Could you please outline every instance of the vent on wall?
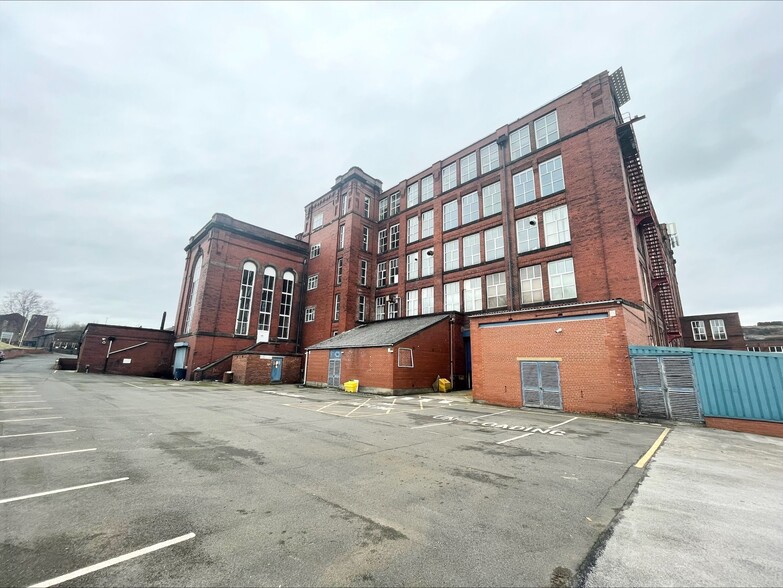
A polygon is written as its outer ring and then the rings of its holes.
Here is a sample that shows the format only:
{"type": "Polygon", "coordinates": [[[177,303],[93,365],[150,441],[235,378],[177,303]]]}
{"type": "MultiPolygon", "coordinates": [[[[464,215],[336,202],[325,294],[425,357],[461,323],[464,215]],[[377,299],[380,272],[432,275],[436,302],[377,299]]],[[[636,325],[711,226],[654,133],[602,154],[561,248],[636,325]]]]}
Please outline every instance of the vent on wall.
{"type": "Polygon", "coordinates": [[[622,66],[610,75],[610,79],[613,93],[617,102],[617,107],[624,105],[630,100],[630,96],[622,66]]]}

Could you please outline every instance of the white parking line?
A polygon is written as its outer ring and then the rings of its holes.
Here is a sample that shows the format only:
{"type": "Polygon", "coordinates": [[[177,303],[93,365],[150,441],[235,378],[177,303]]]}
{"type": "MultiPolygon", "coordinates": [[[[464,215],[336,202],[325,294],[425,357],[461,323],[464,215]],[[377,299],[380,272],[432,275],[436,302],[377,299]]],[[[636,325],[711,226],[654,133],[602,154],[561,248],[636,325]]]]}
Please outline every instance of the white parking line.
{"type": "Polygon", "coordinates": [[[30,418],[10,419],[0,420],[0,423],[19,422],[26,421],[49,420],[58,419],[62,419],[62,416],[56,416],[52,417],[36,417],[30,418]]]}
{"type": "Polygon", "coordinates": [[[499,444],[504,444],[517,439],[521,438],[526,437],[534,434],[531,432],[502,441],[496,443],[499,444]]]}
{"type": "Polygon", "coordinates": [[[42,435],[57,434],[74,432],[77,430],[61,430],[59,431],[36,432],[30,433],[18,434],[4,435],[0,435],[0,439],[6,438],[31,436],[42,435]]]}
{"type": "Polygon", "coordinates": [[[553,429],[554,429],[568,423],[573,421],[579,418],[580,417],[574,417],[572,418],[567,420],[561,423],[552,426],[546,428],[553,429]]]}
{"type": "MultiPolygon", "coordinates": [[[[568,423],[574,421],[580,417],[574,417],[561,423],[551,426],[546,427],[547,431],[556,429],[561,426],[568,423]]],[[[534,434],[533,431],[525,434],[508,439],[496,443],[499,444],[504,444],[517,439],[529,436],[534,434]]]]}
{"type": "Polygon", "coordinates": [[[326,408],[338,403],[340,401],[334,401],[322,407],[315,412],[320,412],[326,408]]]}
{"type": "Polygon", "coordinates": [[[16,400],[10,401],[0,400],[0,404],[12,404],[33,403],[44,403],[47,401],[41,400],[16,400]]]}
{"type": "Polygon", "coordinates": [[[511,411],[508,409],[506,410],[505,410],[490,414],[477,417],[475,418],[480,418],[485,419],[491,417],[511,411]]]}
{"type": "Polygon", "coordinates": [[[363,403],[352,410],[347,414],[344,416],[347,417],[351,415],[351,414],[368,403],[370,399],[371,398],[367,398],[364,403],[363,403]]]}
{"type": "Polygon", "coordinates": [[[40,397],[40,395],[38,394],[0,394],[0,398],[27,398],[40,397]]]}
{"type": "Polygon", "coordinates": [[[103,485],[123,481],[129,480],[128,476],[122,478],[114,479],[105,481],[87,484],[48,491],[10,498],[0,499],[0,504],[8,503],[21,500],[37,497],[60,493],[79,489],[103,485]]]}
{"type": "Polygon", "coordinates": [[[42,457],[45,457],[61,455],[76,453],[88,452],[97,450],[97,448],[92,448],[88,449],[84,449],[49,453],[15,457],[8,458],[4,458],[0,459],[0,462],[12,461],[42,457]]]}
{"type": "Polygon", "coordinates": [[[411,427],[411,429],[425,428],[430,427],[452,424],[452,421],[447,421],[449,422],[444,422],[426,425],[411,427]]]}
{"type": "Polygon", "coordinates": [[[0,409],[0,412],[19,411],[28,410],[52,410],[52,407],[31,407],[29,408],[16,408],[4,409],[0,409]]]}
{"type": "Polygon", "coordinates": [[[119,556],[91,566],[85,567],[70,573],[32,585],[30,588],[47,588],[67,581],[123,562],[155,551],[193,538],[196,536],[192,532],[178,537],[119,556]]]}

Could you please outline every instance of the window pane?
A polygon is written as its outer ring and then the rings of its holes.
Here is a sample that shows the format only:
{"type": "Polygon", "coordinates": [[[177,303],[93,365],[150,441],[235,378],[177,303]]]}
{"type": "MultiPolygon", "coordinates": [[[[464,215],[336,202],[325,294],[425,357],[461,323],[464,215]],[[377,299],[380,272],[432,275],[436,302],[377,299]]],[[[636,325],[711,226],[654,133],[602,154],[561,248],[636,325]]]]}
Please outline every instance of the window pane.
{"type": "Polygon", "coordinates": [[[550,290],[550,300],[556,300],[576,298],[576,290],[573,263],[573,258],[568,258],[548,263],[549,284],[550,290]]]}
{"type": "Polygon", "coordinates": [[[518,253],[523,253],[535,250],[540,247],[539,237],[539,233],[537,217],[535,215],[516,220],[517,238],[517,243],[518,253]]]}
{"type": "Polygon", "coordinates": [[[460,159],[460,183],[464,183],[477,177],[476,156],[475,152],[460,159]]]}
{"type": "Polygon", "coordinates": [[[499,167],[499,152],[497,143],[493,143],[480,149],[481,167],[481,173],[483,174],[493,170],[499,167]]]}
{"type": "Polygon", "coordinates": [[[476,234],[470,235],[463,238],[463,266],[466,267],[481,263],[480,236],[477,232],[476,234]]]}
{"type": "Polygon", "coordinates": [[[421,224],[421,237],[424,238],[434,235],[434,212],[435,211],[432,210],[422,213],[421,224]]]}
{"type": "Polygon", "coordinates": [[[514,201],[516,206],[533,201],[535,197],[534,178],[533,169],[531,168],[513,176],[514,201]]]}
{"type": "Polygon", "coordinates": [[[455,162],[447,166],[442,169],[442,191],[444,192],[453,188],[456,187],[457,183],[456,162],[455,162]]]}
{"type": "Polygon", "coordinates": [[[479,203],[478,192],[474,192],[462,197],[462,225],[479,219],[479,203]]]}
{"type": "Polygon", "coordinates": [[[407,208],[411,208],[419,203],[419,189],[418,182],[415,183],[407,187],[407,208]]]}
{"type": "Polygon", "coordinates": [[[406,270],[406,274],[407,280],[417,279],[419,276],[418,261],[419,253],[415,252],[407,255],[406,270]]]}
{"type": "Polygon", "coordinates": [[[543,214],[545,237],[545,243],[547,247],[570,241],[570,233],[568,217],[567,206],[565,205],[544,212],[543,214]]]}
{"type": "Polygon", "coordinates": [[[561,155],[556,157],[539,165],[539,172],[541,188],[541,196],[543,197],[554,193],[564,189],[564,180],[561,155]]]}
{"type": "Polygon", "coordinates": [[[540,265],[520,268],[521,298],[522,304],[529,304],[539,302],[543,302],[543,287],[541,269],[540,265]]]}
{"type": "Polygon", "coordinates": [[[430,276],[434,274],[434,248],[429,248],[422,251],[421,272],[422,277],[426,276],[430,276]]]}
{"type": "Polygon", "coordinates": [[[407,220],[407,243],[411,243],[417,241],[419,238],[419,217],[412,217],[407,220]]]}
{"type": "Polygon", "coordinates": [[[418,293],[417,289],[412,291],[406,291],[406,316],[413,316],[418,315],[418,293]]]}
{"type": "Polygon", "coordinates": [[[421,314],[429,314],[434,313],[434,287],[428,287],[421,290],[421,314]]]}
{"type": "Polygon", "coordinates": [[[501,197],[500,182],[497,182],[482,189],[483,215],[485,217],[501,212],[501,197]]]}
{"type": "Polygon", "coordinates": [[[454,240],[444,244],[444,271],[447,271],[459,268],[459,240],[454,240]]]}
{"type": "Polygon", "coordinates": [[[503,232],[502,227],[495,227],[484,232],[485,242],[485,261],[490,261],[504,257],[504,251],[503,232]]]}
{"type": "Polygon", "coordinates": [[[426,177],[421,180],[421,201],[423,202],[432,199],[434,194],[433,185],[433,176],[431,175],[426,177]]]}
{"type": "Polygon", "coordinates": [[[444,284],[444,312],[454,311],[459,312],[460,310],[460,282],[455,282],[444,284]]]}
{"type": "Polygon", "coordinates": [[[491,274],[486,277],[487,296],[487,309],[498,308],[503,308],[507,306],[505,272],[495,274],[491,274]]]}
{"type": "Polygon", "coordinates": [[[545,116],[536,120],[534,124],[536,137],[536,143],[538,149],[559,139],[559,131],[556,111],[553,111],[545,116]]]}
{"type": "Polygon", "coordinates": [[[458,227],[458,204],[456,200],[443,204],[443,231],[458,227]]]}
{"type": "Polygon", "coordinates": [[[510,134],[510,139],[511,159],[513,160],[525,155],[531,151],[529,126],[527,125],[510,134]]]}
{"type": "Polygon", "coordinates": [[[465,312],[470,312],[482,310],[483,306],[482,302],[481,281],[481,277],[467,280],[463,282],[465,312]]]}
{"type": "Polygon", "coordinates": [[[400,201],[401,197],[399,192],[395,192],[397,193],[392,194],[390,198],[390,215],[397,215],[400,211],[400,201]]]}
{"type": "Polygon", "coordinates": [[[288,339],[289,333],[294,284],[294,275],[290,271],[283,274],[283,283],[279,317],[278,339],[288,339]]]}
{"type": "Polygon", "coordinates": [[[242,279],[240,289],[235,329],[235,334],[243,335],[247,335],[249,328],[250,312],[252,300],[256,266],[251,262],[246,262],[243,267],[242,279]]]}

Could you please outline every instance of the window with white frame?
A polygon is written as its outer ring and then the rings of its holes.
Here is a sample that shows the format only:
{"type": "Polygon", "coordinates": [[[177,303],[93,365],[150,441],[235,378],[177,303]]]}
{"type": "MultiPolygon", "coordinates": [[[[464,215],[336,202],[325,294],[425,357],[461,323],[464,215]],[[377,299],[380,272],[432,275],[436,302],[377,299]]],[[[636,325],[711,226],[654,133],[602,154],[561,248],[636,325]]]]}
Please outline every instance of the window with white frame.
{"type": "Polygon", "coordinates": [[[691,325],[693,336],[694,341],[705,341],[708,339],[705,325],[705,321],[691,321],[691,325]]]}
{"type": "Polygon", "coordinates": [[[481,311],[483,307],[482,300],[482,290],[481,277],[466,280],[463,282],[464,304],[464,308],[465,312],[481,311]]]}
{"type": "Polygon", "coordinates": [[[388,198],[384,198],[379,201],[379,213],[378,220],[381,221],[386,219],[389,215],[388,198]]]}
{"type": "Polygon", "coordinates": [[[364,322],[366,318],[366,297],[363,295],[358,295],[358,308],[357,321],[364,322]]]}
{"type": "Polygon", "coordinates": [[[570,232],[567,207],[568,206],[564,205],[556,208],[544,211],[543,216],[545,239],[545,244],[547,247],[552,246],[570,241],[570,232]]]}
{"type": "Polygon", "coordinates": [[[406,291],[406,316],[414,316],[418,315],[418,290],[406,291]]]}
{"type": "Polygon", "coordinates": [[[557,115],[556,111],[554,111],[536,120],[534,124],[536,140],[536,147],[540,148],[559,139],[559,133],[557,115]]]}
{"type": "Polygon", "coordinates": [[[484,231],[485,249],[485,261],[491,261],[496,259],[500,259],[504,257],[504,251],[503,230],[501,225],[484,231]]]}
{"type": "Polygon", "coordinates": [[[768,346],[768,352],[773,353],[783,353],[783,346],[768,346]]]}
{"type": "Polygon", "coordinates": [[[308,277],[307,288],[309,290],[313,290],[317,288],[318,286],[318,274],[315,274],[308,277]]]}
{"type": "Polygon", "coordinates": [[[387,306],[388,314],[388,318],[391,319],[397,318],[399,311],[399,296],[394,295],[389,297],[388,308],[387,306]]]}
{"type": "Polygon", "coordinates": [[[713,340],[727,340],[727,334],[724,321],[723,319],[711,319],[710,322],[711,332],[713,340]]]}
{"type": "Polygon", "coordinates": [[[369,251],[369,228],[367,227],[363,227],[362,230],[362,247],[363,251],[369,251]]]}
{"type": "Polygon", "coordinates": [[[520,278],[521,304],[530,304],[539,302],[543,302],[543,285],[541,267],[540,265],[526,267],[520,268],[520,278]]]}
{"type": "Polygon", "coordinates": [[[375,321],[385,320],[386,296],[380,296],[376,297],[375,304],[375,321]]]}
{"type": "Polygon", "coordinates": [[[433,185],[434,185],[433,176],[429,175],[421,180],[421,202],[424,202],[433,198],[434,194],[434,190],[433,185]]]}
{"type": "Polygon", "coordinates": [[[278,331],[278,339],[289,339],[290,322],[292,306],[294,285],[294,274],[288,271],[283,274],[282,289],[279,318],[278,331]]]}
{"type": "Polygon", "coordinates": [[[503,308],[507,307],[506,281],[505,276],[505,272],[499,272],[501,273],[491,274],[486,276],[487,302],[487,309],[503,308]]]}
{"type": "Polygon", "coordinates": [[[368,260],[360,260],[360,277],[359,282],[361,286],[367,286],[368,260]]]}
{"type": "Polygon", "coordinates": [[[517,242],[518,253],[524,253],[535,250],[540,248],[538,221],[535,215],[516,220],[517,242]]]}
{"type": "Polygon", "coordinates": [[[419,220],[418,216],[407,219],[407,243],[411,243],[417,241],[419,238],[419,220]]]}
{"type": "Polygon", "coordinates": [[[399,259],[392,259],[388,261],[389,275],[389,285],[393,285],[398,283],[398,265],[399,259]]]}
{"type": "Polygon", "coordinates": [[[389,230],[390,232],[390,244],[389,249],[395,249],[399,247],[399,223],[391,226],[389,230]]]}
{"type": "Polygon", "coordinates": [[[364,196],[364,208],[363,210],[365,219],[366,218],[370,218],[371,208],[371,200],[368,196],[364,196]]]}
{"type": "Polygon", "coordinates": [[[530,135],[529,126],[525,124],[525,126],[512,132],[509,137],[510,141],[510,156],[512,160],[514,160],[527,154],[531,151],[530,135]]]}
{"type": "Polygon", "coordinates": [[[408,254],[406,258],[406,276],[407,280],[411,280],[419,278],[419,252],[413,252],[415,253],[408,254]]]}
{"type": "Polygon", "coordinates": [[[419,203],[419,186],[417,181],[407,187],[407,197],[406,204],[407,208],[411,208],[419,203]]]}
{"type": "Polygon", "coordinates": [[[381,262],[377,264],[377,272],[376,287],[382,287],[386,285],[386,262],[381,262]]]}
{"type": "Polygon", "coordinates": [[[457,166],[456,162],[455,162],[443,168],[441,173],[442,183],[442,192],[449,190],[457,186],[457,166]]]}
{"type": "Polygon", "coordinates": [[[305,315],[304,322],[313,322],[315,321],[316,311],[316,306],[309,306],[305,308],[305,315]]]}
{"type": "Polygon", "coordinates": [[[249,261],[244,263],[243,267],[235,329],[235,334],[244,335],[248,335],[250,314],[256,271],[256,265],[249,261]]]}
{"type": "Polygon", "coordinates": [[[195,304],[197,297],[201,271],[203,255],[200,254],[193,267],[187,309],[184,333],[190,333],[192,328],[192,322],[194,314],[195,304]]]}
{"type": "Polygon", "coordinates": [[[541,163],[539,166],[539,172],[541,195],[543,197],[564,190],[564,179],[562,165],[562,159],[560,155],[554,158],[541,163]]]}
{"type": "Polygon", "coordinates": [[[486,217],[501,212],[501,195],[500,182],[496,182],[482,189],[483,216],[486,217]]]}
{"type": "Polygon", "coordinates": [[[421,277],[432,276],[434,273],[434,248],[430,247],[422,251],[421,270],[421,277]]]}
{"type": "Polygon", "coordinates": [[[333,319],[334,321],[338,321],[340,317],[340,295],[341,294],[337,293],[334,298],[334,308],[333,319]]]}
{"type": "Polygon", "coordinates": [[[474,152],[460,159],[460,183],[463,184],[477,177],[477,170],[476,153],[474,152]]]}
{"type": "Polygon", "coordinates": [[[480,149],[481,173],[483,174],[493,170],[499,167],[499,151],[497,143],[492,143],[480,149]]]}
{"type": "Polygon", "coordinates": [[[387,249],[388,240],[387,235],[387,229],[381,229],[378,233],[378,253],[384,253],[387,249]]]}
{"type": "Polygon", "coordinates": [[[319,243],[312,245],[310,249],[310,259],[315,258],[319,256],[320,254],[320,243],[319,243]]]}
{"type": "Polygon", "coordinates": [[[343,261],[343,258],[339,258],[337,261],[336,276],[336,284],[339,285],[342,283],[343,261]]]}
{"type": "Polygon", "coordinates": [[[313,219],[313,224],[312,229],[315,230],[323,226],[323,214],[321,213],[319,214],[314,216],[313,219]]]}
{"type": "Polygon", "coordinates": [[[422,288],[421,293],[421,313],[422,315],[434,313],[434,287],[428,287],[426,288],[422,288]]]}
{"type": "Polygon", "coordinates": [[[345,225],[343,224],[339,226],[339,249],[343,249],[344,247],[345,229],[345,225]]]}
{"type": "Polygon", "coordinates": [[[525,203],[535,200],[535,193],[533,169],[531,168],[513,175],[513,189],[515,206],[519,206],[525,203]]]}
{"type": "Polygon", "coordinates": [[[548,270],[550,295],[550,300],[558,300],[576,298],[577,295],[575,281],[573,262],[573,258],[567,258],[547,263],[548,270]]]}
{"type": "Polygon", "coordinates": [[[345,215],[347,213],[348,207],[348,197],[347,193],[342,195],[341,207],[341,215],[345,215]]]}
{"type": "Polygon", "coordinates": [[[454,200],[443,205],[443,232],[458,227],[458,200],[454,200]]]}
{"type": "Polygon", "coordinates": [[[469,235],[463,238],[462,242],[463,246],[463,267],[467,267],[481,263],[480,233],[469,235]]]}
{"type": "Polygon", "coordinates": [[[459,268],[459,240],[454,240],[443,244],[444,251],[443,268],[445,272],[459,268]]]}
{"type": "Polygon", "coordinates": [[[267,267],[264,271],[264,279],[262,291],[261,303],[259,312],[258,337],[258,341],[268,341],[271,324],[271,317],[272,313],[276,273],[275,269],[271,267],[267,267]]]}
{"type": "Polygon", "coordinates": [[[401,197],[400,192],[396,192],[390,196],[390,216],[397,215],[400,211],[400,203],[401,197]]]}
{"type": "Polygon", "coordinates": [[[479,219],[479,201],[478,192],[473,192],[462,197],[462,223],[463,225],[479,219]]]}
{"type": "Polygon", "coordinates": [[[761,347],[759,346],[746,346],[746,350],[750,352],[759,352],[761,351],[761,347]]]}
{"type": "Polygon", "coordinates": [[[431,237],[434,233],[434,210],[428,210],[430,211],[423,212],[421,218],[421,238],[431,237]]]}
{"type": "Polygon", "coordinates": [[[460,283],[458,282],[444,284],[444,312],[449,312],[451,311],[460,312],[460,283]]]}

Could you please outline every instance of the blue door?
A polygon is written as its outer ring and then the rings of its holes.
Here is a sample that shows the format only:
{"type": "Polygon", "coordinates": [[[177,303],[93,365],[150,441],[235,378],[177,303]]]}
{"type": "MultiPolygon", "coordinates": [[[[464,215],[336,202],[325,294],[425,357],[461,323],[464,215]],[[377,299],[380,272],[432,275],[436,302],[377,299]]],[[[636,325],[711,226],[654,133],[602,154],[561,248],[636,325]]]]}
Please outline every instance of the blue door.
{"type": "Polygon", "coordinates": [[[281,382],[282,378],[282,370],[283,358],[279,357],[272,358],[271,371],[271,383],[281,382]]]}

